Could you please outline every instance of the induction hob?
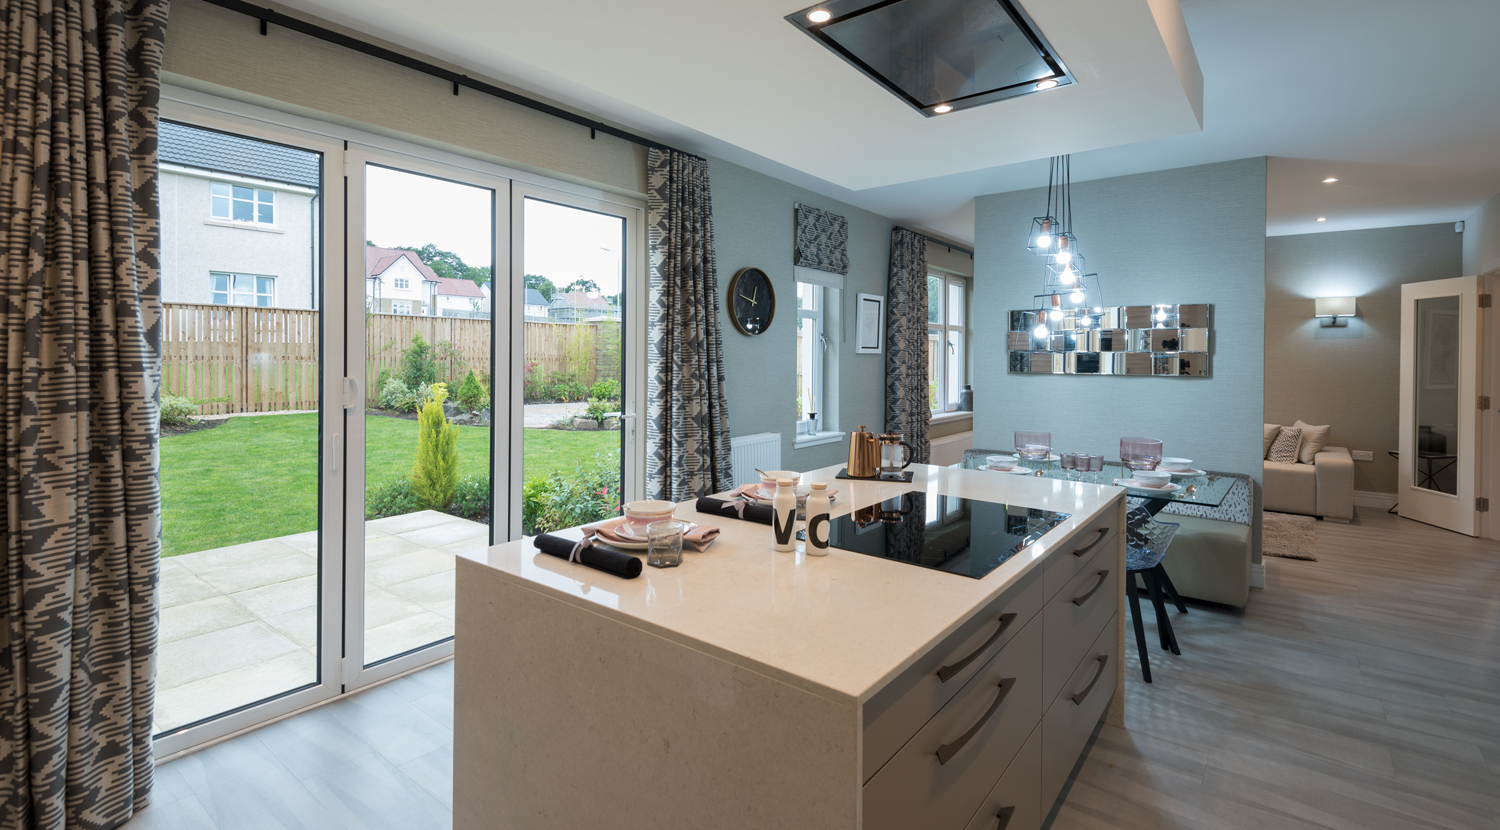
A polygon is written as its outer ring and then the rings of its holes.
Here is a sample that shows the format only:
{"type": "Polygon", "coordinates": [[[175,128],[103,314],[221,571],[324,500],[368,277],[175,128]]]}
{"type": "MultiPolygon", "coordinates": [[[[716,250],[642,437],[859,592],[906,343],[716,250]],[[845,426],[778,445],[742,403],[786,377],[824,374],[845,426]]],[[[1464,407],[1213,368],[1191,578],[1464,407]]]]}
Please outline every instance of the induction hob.
{"type": "Polygon", "coordinates": [[[920,492],[912,492],[831,520],[830,524],[830,545],[841,549],[978,579],[983,577],[1063,521],[1069,514],[1022,506],[920,492]]]}

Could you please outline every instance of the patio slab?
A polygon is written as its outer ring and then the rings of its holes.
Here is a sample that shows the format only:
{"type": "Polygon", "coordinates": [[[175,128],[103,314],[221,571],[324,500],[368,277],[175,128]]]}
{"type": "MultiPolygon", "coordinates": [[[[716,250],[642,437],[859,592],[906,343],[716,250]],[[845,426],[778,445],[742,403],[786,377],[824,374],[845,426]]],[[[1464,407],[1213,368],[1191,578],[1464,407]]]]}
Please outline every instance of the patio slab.
{"type": "MultiPolygon", "coordinates": [[[[171,557],[161,561],[161,642],[157,678],[156,732],[165,731],[314,682],[317,676],[318,538],[315,531],[171,557]]],[[[435,511],[420,511],[366,523],[366,660],[373,662],[453,635],[455,552],[487,545],[488,526],[435,511]]]]}

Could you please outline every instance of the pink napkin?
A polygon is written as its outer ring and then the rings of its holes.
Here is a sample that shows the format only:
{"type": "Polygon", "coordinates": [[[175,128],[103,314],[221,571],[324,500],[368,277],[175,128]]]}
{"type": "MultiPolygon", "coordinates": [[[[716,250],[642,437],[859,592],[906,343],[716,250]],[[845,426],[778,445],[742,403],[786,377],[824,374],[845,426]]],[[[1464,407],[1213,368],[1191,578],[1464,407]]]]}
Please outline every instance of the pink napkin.
{"type": "Polygon", "coordinates": [[[1157,469],[1167,472],[1183,473],[1187,472],[1191,472],[1195,469],[1185,465],[1177,464],[1160,465],[1157,469]]]}
{"type": "Polygon", "coordinates": [[[1148,482],[1136,479],[1131,479],[1126,482],[1126,486],[1147,489],[1164,489],[1170,486],[1170,482],[1148,482]]]}
{"type": "MultiPolygon", "coordinates": [[[[619,532],[622,525],[626,522],[626,518],[622,516],[581,527],[585,536],[594,535],[606,542],[617,542],[638,543],[646,541],[639,537],[619,532]]],[[[684,541],[700,552],[706,550],[714,541],[720,533],[720,528],[696,524],[688,528],[684,535],[684,541]]]]}

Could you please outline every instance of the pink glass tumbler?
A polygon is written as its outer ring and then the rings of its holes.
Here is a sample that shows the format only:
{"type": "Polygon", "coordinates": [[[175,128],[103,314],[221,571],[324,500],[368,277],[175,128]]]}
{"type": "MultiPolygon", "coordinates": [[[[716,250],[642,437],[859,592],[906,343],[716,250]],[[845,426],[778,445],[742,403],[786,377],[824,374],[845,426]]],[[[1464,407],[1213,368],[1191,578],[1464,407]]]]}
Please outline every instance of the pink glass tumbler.
{"type": "Polygon", "coordinates": [[[1132,471],[1149,470],[1154,470],[1161,461],[1162,457],[1162,441],[1156,439],[1142,438],[1122,438],[1120,444],[1121,460],[1125,467],[1132,471]]]}

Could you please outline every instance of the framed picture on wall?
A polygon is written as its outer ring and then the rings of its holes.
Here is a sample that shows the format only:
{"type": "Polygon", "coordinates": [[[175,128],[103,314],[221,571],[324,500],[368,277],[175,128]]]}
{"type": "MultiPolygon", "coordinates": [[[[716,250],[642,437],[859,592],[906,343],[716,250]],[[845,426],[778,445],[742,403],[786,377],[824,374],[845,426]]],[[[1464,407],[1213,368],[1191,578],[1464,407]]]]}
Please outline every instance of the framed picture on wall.
{"type": "Polygon", "coordinates": [[[856,299],[856,337],[855,350],[856,354],[883,354],[883,313],[885,301],[884,296],[859,293],[856,299]]]}

